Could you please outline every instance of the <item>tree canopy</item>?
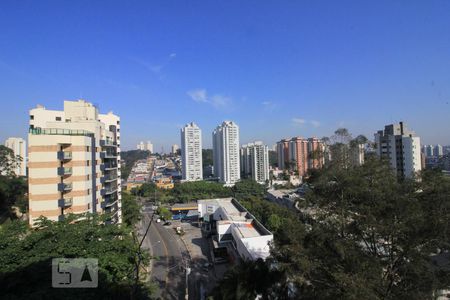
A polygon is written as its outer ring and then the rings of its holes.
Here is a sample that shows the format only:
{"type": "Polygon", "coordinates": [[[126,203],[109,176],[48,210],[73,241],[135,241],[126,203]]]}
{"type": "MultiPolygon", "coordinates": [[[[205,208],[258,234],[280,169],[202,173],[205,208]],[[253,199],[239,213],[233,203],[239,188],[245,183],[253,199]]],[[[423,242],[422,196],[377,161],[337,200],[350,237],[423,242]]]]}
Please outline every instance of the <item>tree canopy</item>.
{"type": "MultiPolygon", "coordinates": [[[[266,274],[260,285],[250,284],[255,273],[247,270],[261,269],[258,262],[246,264],[231,271],[217,288],[221,291],[229,291],[230,295],[252,295],[258,295],[266,299],[431,299],[436,291],[450,287],[450,273],[448,253],[450,249],[448,226],[450,222],[450,181],[438,172],[423,172],[420,181],[399,180],[385,162],[370,157],[363,166],[344,169],[336,165],[331,165],[317,172],[309,181],[311,188],[301,206],[302,213],[295,213],[279,206],[277,210],[257,195],[241,202],[274,233],[274,243],[270,257],[266,261],[266,274]],[[249,284],[232,283],[237,278],[249,284]],[[305,214],[310,215],[306,222],[305,214]]],[[[216,295],[216,299],[228,299],[221,297],[216,295]]]]}
{"type": "MultiPolygon", "coordinates": [[[[37,228],[29,229],[25,223],[20,221],[15,221],[0,227],[0,286],[2,286],[2,297],[18,299],[123,299],[130,298],[134,289],[134,282],[133,278],[138,245],[133,241],[129,227],[114,225],[104,225],[103,216],[87,215],[82,218],[73,215],[67,217],[64,221],[52,222],[44,218],[41,219],[37,228]],[[69,258],[97,258],[99,263],[99,284],[97,289],[58,289],[52,288],[51,279],[51,259],[60,257],[69,258]]],[[[134,295],[136,299],[148,299],[149,292],[148,287],[139,282],[134,295]]],[[[143,261],[148,264],[149,256],[143,255],[143,261]]]]}

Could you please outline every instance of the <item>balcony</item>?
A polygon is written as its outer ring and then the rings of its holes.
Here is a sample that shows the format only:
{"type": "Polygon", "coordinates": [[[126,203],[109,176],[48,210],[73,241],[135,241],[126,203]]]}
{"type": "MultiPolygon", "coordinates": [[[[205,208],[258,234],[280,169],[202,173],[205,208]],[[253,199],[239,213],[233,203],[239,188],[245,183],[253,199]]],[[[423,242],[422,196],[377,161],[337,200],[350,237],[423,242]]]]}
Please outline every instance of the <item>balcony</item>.
{"type": "Polygon", "coordinates": [[[104,209],[109,208],[115,205],[116,203],[117,205],[117,198],[111,198],[113,199],[103,201],[101,204],[101,207],[104,209]]]}
{"type": "Polygon", "coordinates": [[[114,152],[105,151],[100,153],[100,157],[103,159],[117,159],[117,154],[114,152]]]}
{"type": "Polygon", "coordinates": [[[68,129],[50,128],[44,128],[46,129],[40,128],[29,128],[29,133],[33,135],[62,135],[77,136],[81,136],[94,137],[94,133],[84,130],[72,130],[68,129]]]}
{"type": "Polygon", "coordinates": [[[105,139],[107,140],[100,140],[100,146],[105,147],[117,147],[115,142],[114,141],[110,139],[105,139]]]}
{"type": "Polygon", "coordinates": [[[117,186],[110,186],[112,187],[107,187],[101,190],[102,197],[103,196],[105,196],[113,194],[117,192],[117,186]]]}
{"type": "Polygon", "coordinates": [[[113,173],[111,174],[107,174],[101,178],[101,182],[103,183],[107,183],[115,181],[117,181],[117,174],[113,173]]]}
{"type": "Polygon", "coordinates": [[[59,199],[58,203],[59,205],[59,207],[65,207],[63,208],[69,207],[73,205],[73,198],[62,198],[64,199],[59,199]]]}
{"type": "Polygon", "coordinates": [[[114,170],[117,169],[117,163],[104,163],[102,164],[101,165],[101,170],[104,171],[114,170]]]}
{"type": "Polygon", "coordinates": [[[58,170],[58,174],[59,176],[63,176],[72,175],[72,167],[59,167],[58,170]]]}
{"type": "Polygon", "coordinates": [[[58,155],[58,160],[65,161],[71,160],[72,158],[72,152],[68,151],[59,151],[57,155],[58,155]]]}
{"type": "Polygon", "coordinates": [[[61,183],[59,184],[58,185],[58,190],[61,192],[67,192],[71,191],[73,187],[72,184],[73,183],[61,183]]]}

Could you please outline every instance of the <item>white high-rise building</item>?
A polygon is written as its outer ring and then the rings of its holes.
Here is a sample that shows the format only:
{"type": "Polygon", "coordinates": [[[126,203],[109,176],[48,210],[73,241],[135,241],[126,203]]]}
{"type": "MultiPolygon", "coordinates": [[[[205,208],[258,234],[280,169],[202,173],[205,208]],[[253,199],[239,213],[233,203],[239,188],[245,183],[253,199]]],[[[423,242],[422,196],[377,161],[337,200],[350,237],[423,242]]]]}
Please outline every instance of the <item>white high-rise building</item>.
{"type": "Polygon", "coordinates": [[[431,157],[435,156],[434,149],[436,149],[432,146],[434,145],[425,145],[422,147],[422,151],[425,155],[425,157],[431,157]]]}
{"type": "Polygon", "coordinates": [[[351,165],[356,166],[362,166],[364,163],[365,151],[364,153],[365,148],[365,144],[356,144],[356,145],[351,146],[349,155],[350,157],[350,161],[351,165]]]}
{"type": "Polygon", "coordinates": [[[414,132],[407,129],[406,124],[401,122],[398,124],[394,124],[385,126],[386,129],[378,131],[375,135],[375,141],[377,145],[377,154],[379,157],[388,159],[391,166],[396,172],[398,176],[404,178],[404,177],[409,178],[417,174],[421,169],[421,156],[420,137],[416,136],[414,132]]]}
{"type": "Polygon", "coordinates": [[[264,184],[269,178],[269,166],[268,147],[260,141],[255,141],[257,142],[247,144],[242,146],[240,151],[241,155],[241,172],[247,177],[251,178],[259,183],[264,184]]]}
{"type": "Polygon", "coordinates": [[[171,152],[172,154],[176,154],[179,149],[179,146],[177,144],[173,144],[172,147],[172,151],[171,152]]]}
{"type": "Polygon", "coordinates": [[[63,220],[68,213],[107,213],[111,216],[107,222],[116,223],[121,223],[120,151],[120,118],[111,112],[105,115],[99,114],[97,108],[90,103],[83,100],[76,101],[64,101],[64,111],[48,110],[41,106],[29,111],[30,125],[28,138],[29,150],[28,156],[29,178],[29,221],[32,226],[39,216],[44,216],[51,220],[63,220]]]}
{"type": "Polygon", "coordinates": [[[443,150],[443,146],[442,146],[438,144],[436,146],[435,144],[434,151],[434,156],[440,157],[444,155],[443,150]]]}
{"type": "Polygon", "coordinates": [[[203,180],[202,153],[202,144],[201,131],[199,127],[193,122],[190,123],[185,125],[181,130],[181,143],[182,165],[182,176],[183,180],[190,181],[203,180]]]}
{"type": "Polygon", "coordinates": [[[138,143],[136,149],[139,150],[145,151],[149,151],[150,153],[154,153],[153,150],[153,143],[152,145],[151,141],[147,141],[145,144],[143,141],[140,141],[139,145],[138,143]]]}
{"type": "Polygon", "coordinates": [[[151,141],[147,141],[147,144],[146,142],[144,150],[146,150],[150,152],[151,154],[154,153],[153,143],[152,145],[151,141]]]}
{"type": "Polygon", "coordinates": [[[21,160],[17,167],[16,167],[14,171],[16,176],[26,176],[26,142],[24,139],[16,137],[9,137],[5,142],[5,146],[9,148],[14,151],[14,156],[22,158],[21,159],[21,160]]]}
{"type": "Polygon", "coordinates": [[[213,131],[213,148],[214,170],[215,176],[219,178],[220,182],[224,183],[230,187],[240,180],[240,161],[239,128],[236,123],[229,121],[225,121],[213,131]]]}

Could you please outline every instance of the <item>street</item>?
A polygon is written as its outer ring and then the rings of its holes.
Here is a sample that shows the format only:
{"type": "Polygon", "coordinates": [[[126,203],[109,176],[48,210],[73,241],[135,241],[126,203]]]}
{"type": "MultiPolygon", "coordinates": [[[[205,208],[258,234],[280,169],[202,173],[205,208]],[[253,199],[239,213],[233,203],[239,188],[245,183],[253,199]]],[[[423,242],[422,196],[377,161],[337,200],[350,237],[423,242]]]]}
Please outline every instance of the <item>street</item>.
{"type": "MultiPolygon", "coordinates": [[[[185,266],[188,256],[186,249],[181,249],[174,232],[170,227],[165,227],[160,223],[153,221],[148,233],[143,243],[143,249],[149,250],[153,258],[151,261],[151,279],[158,284],[160,290],[158,296],[162,299],[185,299],[185,266]]],[[[139,233],[142,238],[148,225],[153,212],[147,206],[143,212],[143,217],[140,223],[139,229],[139,233]]]]}

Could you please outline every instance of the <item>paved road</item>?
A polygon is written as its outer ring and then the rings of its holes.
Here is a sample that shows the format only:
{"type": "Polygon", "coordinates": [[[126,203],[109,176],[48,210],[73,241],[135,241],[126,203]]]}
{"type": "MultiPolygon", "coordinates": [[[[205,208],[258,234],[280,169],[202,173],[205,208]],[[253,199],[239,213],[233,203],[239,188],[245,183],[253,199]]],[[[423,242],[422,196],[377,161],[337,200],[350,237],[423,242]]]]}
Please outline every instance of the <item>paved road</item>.
{"type": "MultiPolygon", "coordinates": [[[[185,255],[181,250],[177,242],[171,227],[165,227],[160,223],[153,222],[150,228],[146,238],[143,244],[144,248],[149,250],[151,254],[156,258],[151,261],[152,264],[151,279],[159,285],[161,294],[157,295],[163,299],[184,299],[185,293],[185,271],[182,257],[185,255]]],[[[144,232],[149,223],[152,212],[147,209],[143,212],[143,218],[140,232],[144,232]]]]}

